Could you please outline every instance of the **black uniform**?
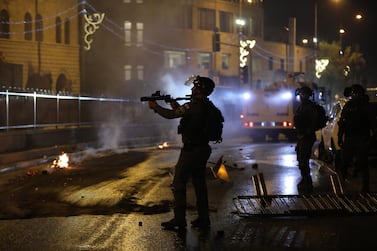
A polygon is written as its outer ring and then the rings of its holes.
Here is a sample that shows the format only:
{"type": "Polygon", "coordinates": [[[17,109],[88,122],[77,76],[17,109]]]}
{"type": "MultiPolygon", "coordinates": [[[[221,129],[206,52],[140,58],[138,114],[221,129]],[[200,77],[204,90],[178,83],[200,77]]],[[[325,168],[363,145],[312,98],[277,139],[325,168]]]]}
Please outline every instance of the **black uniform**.
{"type": "Polygon", "coordinates": [[[345,105],[342,111],[340,119],[338,123],[339,127],[338,136],[338,142],[342,149],[342,163],[339,171],[343,178],[346,178],[348,167],[352,162],[355,157],[356,162],[356,170],[362,172],[362,192],[369,192],[369,179],[368,156],[368,143],[370,135],[371,125],[371,121],[368,104],[369,98],[361,91],[358,96],[353,95],[351,99],[345,105]]]}
{"type": "Polygon", "coordinates": [[[167,109],[158,105],[156,101],[149,101],[149,107],[162,116],[169,119],[177,118],[181,118],[177,133],[181,134],[183,145],[175,169],[173,184],[174,204],[174,218],[166,222],[161,223],[162,228],[169,230],[186,227],[186,185],[189,179],[191,178],[195,191],[198,214],[198,218],[191,222],[192,227],[207,228],[210,226],[210,222],[208,204],[208,194],[205,176],[206,172],[206,165],[211,153],[211,148],[209,145],[209,140],[211,136],[207,129],[208,120],[213,118],[209,117],[211,102],[208,97],[213,91],[215,87],[213,80],[207,77],[202,77],[197,75],[189,78],[184,84],[193,84],[191,91],[191,101],[180,106],[176,101],[171,102],[172,109],[167,109]]]}
{"type": "Polygon", "coordinates": [[[315,104],[308,98],[311,94],[311,91],[304,89],[305,91],[310,92],[306,98],[301,98],[301,105],[297,109],[295,113],[294,120],[294,124],[296,129],[297,135],[297,142],[296,149],[297,159],[302,179],[301,180],[298,185],[298,189],[305,192],[311,192],[313,188],[311,175],[310,174],[310,168],[309,163],[312,152],[312,148],[314,143],[316,139],[315,130],[315,121],[316,117],[315,108],[315,104]]]}

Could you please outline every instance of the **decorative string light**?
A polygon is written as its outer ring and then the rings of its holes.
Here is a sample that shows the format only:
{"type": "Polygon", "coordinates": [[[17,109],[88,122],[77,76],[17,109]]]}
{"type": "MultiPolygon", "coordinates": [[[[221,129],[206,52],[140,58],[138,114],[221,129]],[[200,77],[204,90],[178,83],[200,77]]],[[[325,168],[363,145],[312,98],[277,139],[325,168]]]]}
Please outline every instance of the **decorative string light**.
{"type": "Polygon", "coordinates": [[[255,45],[256,41],[254,40],[240,40],[240,45],[239,49],[240,53],[240,67],[242,67],[246,66],[247,62],[247,56],[249,55],[250,51],[249,49],[252,49],[255,45]]]}
{"type": "Polygon", "coordinates": [[[84,18],[86,22],[84,25],[84,32],[85,30],[84,40],[85,44],[84,49],[88,51],[89,51],[91,47],[91,42],[92,44],[93,40],[92,38],[87,38],[91,35],[93,35],[96,30],[99,29],[99,24],[101,24],[104,18],[105,13],[93,13],[92,15],[84,14],[84,18]]]}
{"type": "MultiPolygon", "coordinates": [[[[76,11],[82,4],[94,14],[100,15],[98,20],[102,20],[97,24],[93,23],[95,16],[87,17],[89,22],[86,25],[88,30],[85,36],[88,41],[85,41],[86,45],[85,49],[89,51],[92,39],[87,38],[97,30],[99,24],[112,34],[122,40],[124,40],[124,29],[115,22],[103,14],[97,14],[100,12],[92,5],[87,1],[84,0],[58,13],[54,16],[50,16],[42,19],[29,21],[0,21],[0,24],[17,25],[24,25],[28,23],[45,22],[45,23],[49,20],[54,19],[58,16],[63,16],[74,11],[77,12],[67,17],[70,21],[82,14],[87,15],[87,11],[85,9],[78,12],[76,11]],[[111,28],[115,26],[115,29],[111,28]]],[[[194,48],[181,48],[170,46],[146,39],[142,43],[151,45],[167,50],[196,51],[202,51],[211,50],[211,46],[194,48]]],[[[269,55],[270,55],[274,58],[281,58],[285,55],[280,55],[273,52],[262,47],[260,43],[254,46],[253,53],[266,60],[270,60],[269,55]]],[[[49,30],[55,28],[57,24],[55,23],[49,26],[45,26],[41,29],[37,29],[20,32],[4,32],[0,31],[0,34],[5,35],[16,35],[36,32],[39,31],[49,30]]],[[[145,46],[139,46],[138,48],[153,54],[164,56],[164,53],[160,53],[145,46]]],[[[299,60],[307,59],[311,57],[311,54],[298,59],[299,60]]],[[[238,40],[238,36],[234,35],[230,40],[238,40]]],[[[277,63],[281,62],[278,60],[272,60],[277,63]]],[[[313,59],[315,56],[313,52],[313,59]]]]}
{"type": "Polygon", "coordinates": [[[323,71],[325,71],[326,68],[329,63],[329,60],[327,59],[316,59],[315,62],[315,70],[316,70],[315,74],[318,79],[320,78],[323,71]]]}

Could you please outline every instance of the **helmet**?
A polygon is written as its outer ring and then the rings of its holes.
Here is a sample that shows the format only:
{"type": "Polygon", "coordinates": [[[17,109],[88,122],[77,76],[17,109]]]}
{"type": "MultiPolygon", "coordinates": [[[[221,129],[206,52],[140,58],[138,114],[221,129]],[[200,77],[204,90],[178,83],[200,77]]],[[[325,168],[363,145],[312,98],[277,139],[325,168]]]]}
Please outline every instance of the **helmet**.
{"type": "Polygon", "coordinates": [[[344,92],[343,94],[345,95],[343,96],[347,98],[350,97],[352,92],[352,88],[350,87],[345,87],[344,92]]]}
{"type": "Polygon", "coordinates": [[[185,83],[186,85],[192,83],[194,84],[194,86],[199,88],[205,95],[209,96],[213,91],[215,87],[215,84],[213,80],[207,77],[202,77],[198,75],[194,76],[191,76],[185,83]]]}
{"type": "Polygon", "coordinates": [[[304,87],[299,88],[298,93],[301,94],[305,94],[309,96],[313,95],[313,93],[312,89],[306,86],[302,86],[304,87]]]}

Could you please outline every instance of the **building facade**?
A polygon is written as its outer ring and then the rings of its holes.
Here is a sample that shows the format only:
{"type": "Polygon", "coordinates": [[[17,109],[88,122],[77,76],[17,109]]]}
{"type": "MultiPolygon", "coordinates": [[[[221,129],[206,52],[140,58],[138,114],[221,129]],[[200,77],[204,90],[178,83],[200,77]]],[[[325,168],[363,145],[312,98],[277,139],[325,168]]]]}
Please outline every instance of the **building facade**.
{"type": "Polygon", "coordinates": [[[4,88],[12,87],[17,89],[40,90],[47,90],[57,92],[61,92],[80,93],[80,58],[78,10],[78,0],[55,1],[47,0],[0,0],[0,85],[4,88]]]}
{"type": "Polygon", "coordinates": [[[183,82],[191,75],[202,75],[212,77],[218,86],[234,88],[262,88],[272,82],[284,79],[288,72],[307,72],[312,66],[313,50],[295,45],[293,21],[289,38],[284,42],[264,41],[264,25],[263,0],[111,0],[107,1],[99,0],[0,0],[0,85],[70,92],[85,95],[136,98],[158,90],[170,92],[184,89],[183,82]],[[240,68],[240,40],[245,41],[255,41],[254,48],[246,48],[246,67],[240,68]]]}

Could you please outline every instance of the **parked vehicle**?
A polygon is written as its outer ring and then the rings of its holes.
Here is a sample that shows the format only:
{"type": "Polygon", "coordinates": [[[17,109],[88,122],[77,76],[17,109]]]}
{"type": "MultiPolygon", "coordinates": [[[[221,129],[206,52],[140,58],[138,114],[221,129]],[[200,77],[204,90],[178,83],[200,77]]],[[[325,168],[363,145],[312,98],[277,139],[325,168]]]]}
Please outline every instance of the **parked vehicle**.
{"type": "MultiPolygon", "coordinates": [[[[344,106],[349,99],[347,98],[343,98],[334,103],[329,113],[329,120],[326,126],[321,130],[320,137],[320,141],[318,149],[318,157],[322,160],[328,162],[333,162],[334,166],[335,167],[339,165],[341,160],[340,157],[341,149],[338,143],[338,122],[340,118],[341,112],[344,106]]],[[[371,115],[374,119],[372,123],[371,138],[369,143],[369,157],[377,157],[377,98],[371,98],[369,103],[370,105],[370,111],[371,115]]]]}

